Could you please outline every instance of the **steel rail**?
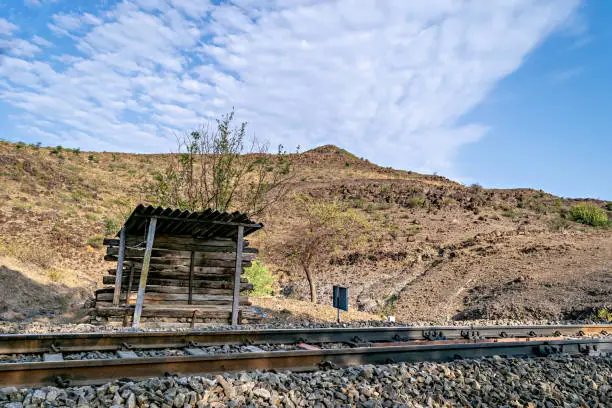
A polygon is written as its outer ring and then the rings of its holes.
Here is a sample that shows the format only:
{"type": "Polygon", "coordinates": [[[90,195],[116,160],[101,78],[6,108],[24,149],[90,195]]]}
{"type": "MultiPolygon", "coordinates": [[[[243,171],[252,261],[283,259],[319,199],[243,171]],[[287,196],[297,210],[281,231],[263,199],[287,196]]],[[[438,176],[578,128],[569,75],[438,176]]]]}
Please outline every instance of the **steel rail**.
{"type": "Polygon", "coordinates": [[[528,338],[562,336],[587,336],[612,334],[612,325],[527,325],[523,326],[426,326],[343,328],[316,328],[214,331],[142,332],[78,333],[50,334],[10,334],[0,335],[0,354],[67,353],[71,352],[108,351],[135,349],[176,348],[194,346],[209,346],[229,344],[288,344],[300,342],[314,343],[341,342],[358,345],[376,342],[455,339],[494,338],[528,338]]]}
{"type": "Polygon", "coordinates": [[[54,362],[37,362],[0,364],[0,386],[80,385],[89,384],[98,384],[122,378],[141,379],[170,374],[183,375],[197,375],[254,370],[278,370],[307,371],[367,364],[376,364],[425,361],[449,361],[457,359],[468,359],[495,356],[518,357],[543,357],[559,353],[565,353],[573,355],[589,355],[606,353],[612,353],[612,338],[592,339],[506,341],[477,343],[473,342],[459,344],[407,345],[375,347],[365,347],[330,350],[313,350],[270,352],[255,352],[208,356],[185,356],[157,358],[136,358],[105,360],[85,360],[54,362]]]}

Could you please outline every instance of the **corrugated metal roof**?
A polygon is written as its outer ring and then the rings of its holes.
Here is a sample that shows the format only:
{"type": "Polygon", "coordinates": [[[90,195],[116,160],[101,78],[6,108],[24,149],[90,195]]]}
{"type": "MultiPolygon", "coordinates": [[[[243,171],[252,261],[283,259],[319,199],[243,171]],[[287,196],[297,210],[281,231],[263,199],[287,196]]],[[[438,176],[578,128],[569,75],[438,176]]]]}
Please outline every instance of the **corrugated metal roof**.
{"type": "Polygon", "coordinates": [[[200,212],[181,211],[180,209],[157,207],[139,204],[130,215],[124,225],[127,235],[144,235],[150,218],[157,217],[156,234],[177,235],[189,235],[199,238],[235,238],[238,225],[244,225],[244,236],[263,228],[263,224],[257,223],[249,219],[246,214],[238,212],[228,213],[210,209],[200,212]]]}

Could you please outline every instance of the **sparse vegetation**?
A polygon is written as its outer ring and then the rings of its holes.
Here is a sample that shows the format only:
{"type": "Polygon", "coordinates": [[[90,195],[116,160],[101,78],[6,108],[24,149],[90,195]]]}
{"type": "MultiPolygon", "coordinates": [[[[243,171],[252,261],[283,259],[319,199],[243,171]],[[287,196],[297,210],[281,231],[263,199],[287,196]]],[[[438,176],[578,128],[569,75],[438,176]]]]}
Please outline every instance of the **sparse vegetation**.
{"type": "Polygon", "coordinates": [[[516,218],[519,214],[516,212],[509,210],[502,212],[502,215],[505,217],[512,218],[516,218]]]}
{"type": "Polygon", "coordinates": [[[357,199],[352,199],[351,202],[353,208],[357,208],[361,209],[364,208],[364,200],[361,198],[355,198],[357,199]]]}
{"type": "Polygon", "coordinates": [[[309,284],[311,300],[314,304],[317,300],[315,268],[321,265],[321,260],[339,250],[346,250],[359,247],[365,243],[371,231],[371,227],[368,221],[355,211],[347,208],[337,201],[324,201],[305,196],[297,196],[296,201],[299,210],[306,222],[303,226],[296,228],[289,244],[291,251],[290,259],[302,269],[309,284]]]}
{"type": "Polygon", "coordinates": [[[603,226],[608,224],[608,217],[605,211],[594,203],[587,202],[583,202],[573,206],[570,210],[570,215],[573,220],[580,223],[592,226],[603,226]]]}
{"type": "Polygon", "coordinates": [[[121,227],[121,223],[116,219],[111,217],[107,217],[104,219],[105,235],[109,236],[110,235],[114,235],[120,231],[121,227]]]}
{"type": "Polygon", "coordinates": [[[55,269],[50,269],[45,272],[46,275],[52,282],[57,283],[61,281],[63,276],[63,274],[61,270],[55,269]]]}
{"type": "Polygon", "coordinates": [[[605,307],[598,310],[597,314],[597,318],[606,322],[612,322],[612,310],[605,307]]]}
{"type": "MultiPolygon", "coordinates": [[[[310,269],[319,296],[327,295],[332,284],[347,285],[355,306],[380,313],[397,314],[398,320],[453,318],[455,310],[482,311],[483,318],[553,318],[560,308],[577,303],[594,319],[600,310],[592,305],[609,305],[605,290],[609,280],[600,266],[605,264],[610,248],[612,230],[574,223],[569,209],[580,201],[546,195],[540,198],[536,191],[521,189],[472,191],[448,180],[384,168],[347,158],[333,150],[329,154],[309,153],[299,156],[287,155],[296,171],[295,189],[313,200],[328,203],[338,196],[339,212],[351,212],[369,221],[364,242],[345,250],[344,243],[322,247],[310,269]],[[522,284],[513,283],[519,272],[530,280],[522,284]],[[413,210],[406,205],[409,198],[420,198],[413,210]],[[518,218],[503,218],[502,211],[516,212],[518,218]],[[480,217],[471,215],[472,206],[480,208],[480,217]],[[548,215],[535,214],[539,203],[548,215]],[[402,294],[397,300],[385,298],[395,294],[402,294]],[[525,246],[531,247],[529,254],[520,251],[525,246]],[[517,202],[523,203],[524,209],[517,209],[517,202]],[[560,235],[567,228],[572,233],[560,235]]],[[[73,149],[63,148],[64,162],[51,152],[54,148],[0,142],[0,257],[9,274],[23,274],[24,282],[29,282],[20,294],[32,303],[39,303],[48,294],[76,290],[84,293],[102,284],[101,277],[111,265],[102,261],[103,251],[89,247],[88,240],[95,246],[100,242],[97,234],[116,235],[128,212],[147,197],[139,194],[141,186],[156,171],[164,172],[169,158],[162,155],[137,155],[117,153],[113,162],[111,153],[81,152],[79,157],[73,149]],[[100,161],[99,166],[88,160],[90,154],[100,161]],[[36,286],[45,289],[33,293],[36,286]]],[[[259,248],[263,268],[279,280],[296,302],[310,290],[305,274],[294,253],[297,243],[292,234],[303,234],[308,239],[308,222],[302,208],[291,200],[286,199],[259,218],[265,225],[264,231],[247,237],[253,246],[259,248]]],[[[612,203],[588,200],[607,213],[608,220],[612,218],[612,203]]],[[[293,313],[292,320],[302,318],[293,306],[285,305],[293,313]]],[[[10,285],[4,285],[0,298],[6,298],[10,285]]],[[[19,311],[20,306],[9,303],[9,310],[19,311]]],[[[248,276],[259,288],[258,277],[248,276]]],[[[317,306],[328,307],[326,298],[317,306]]],[[[262,299],[266,301],[284,302],[280,299],[262,299]]]]}
{"type": "Polygon", "coordinates": [[[425,207],[426,203],[426,199],[421,197],[413,197],[409,199],[408,198],[406,205],[410,208],[421,208],[425,207]]]}
{"type": "Polygon", "coordinates": [[[90,221],[99,221],[100,219],[100,217],[96,214],[86,214],[86,218],[90,221]]]}
{"type": "Polygon", "coordinates": [[[421,230],[421,226],[416,224],[411,224],[407,227],[406,231],[408,234],[409,235],[414,235],[418,234],[421,230]]]}
{"type": "Polygon", "coordinates": [[[89,237],[85,243],[93,248],[98,249],[102,248],[102,244],[103,242],[104,236],[100,234],[89,237]]]}
{"type": "Polygon", "coordinates": [[[266,155],[268,148],[267,143],[260,143],[254,138],[249,142],[250,148],[244,149],[246,133],[246,121],[234,127],[234,111],[217,119],[214,128],[208,125],[184,134],[178,140],[178,154],[169,155],[165,170],[155,173],[153,181],[145,185],[143,191],[149,201],[159,205],[191,210],[201,210],[212,208],[221,211],[233,209],[253,215],[261,214],[271,205],[286,196],[288,183],[293,177],[293,166],[282,146],[279,146],[277,155],[266,155]]]}
{"type": "Polygon", "coordinates": [[[59,156],[63,150],[63,147],[60,145],[59,145],[54,148],[50,150],[50,154],[59,156]]]}
{"type": "Polygon", "coordinates": [[[397,311],[397,303],[400,297],[396,294],[395,294],[387,296],[384,300],[384,303],[381,310],[381,314],[383,317],[390,316],[394,316],[397,311]]]}
{"type": "Polygon", "coordinates": [[[548,224],[549,225],[549,229],[554,232],[561,232],[566,230],[569,228],[570,222],[566,219],[560,216],[551,219],[548,224]]]}
{"type": "Polygon", "coordinates": [[[277,279],[268,269],[261,260],[255,260],[250,267],[245,268],[245,276],[253,286],[253,289],[249,291],[249,295],[254,296],[270,296],[275,294],[277,279]]]}
{"type": "Polygon", "coordinates": [[[30,244],[13,242],[9,243],[0,241],[0,254],[1,254],[15,258],[23,262],[35,265],[43,269],[49,269],[53,267],[55,262],[56,251],[48,246],[34,246],[30,244]]]}

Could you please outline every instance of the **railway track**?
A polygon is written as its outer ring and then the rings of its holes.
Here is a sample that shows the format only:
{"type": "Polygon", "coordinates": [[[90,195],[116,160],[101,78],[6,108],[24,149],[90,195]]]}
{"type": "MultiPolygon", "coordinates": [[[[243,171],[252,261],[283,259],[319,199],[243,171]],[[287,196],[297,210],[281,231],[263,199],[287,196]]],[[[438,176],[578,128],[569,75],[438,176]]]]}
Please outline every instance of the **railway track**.
{"type": "Polygon", "coordinates": [[[356,365],[409,361],[448,361],[460,358],[474,358],[490,356],[546,356],[559,353],[590,355],[612,354],[612,325],[545,326],[472,326],[337,328],[168,332],[137,332],[27,335],[0,335],[0,361],[12,361],[0,363],[0,386],[76,385],[95,384],[126,377],[136,379],[173,374],[186,375],[249,370],[277,370],[288,369],[299,371],[356,365]],[[92,353],[98,353],[92,358],[74,359],[75,353],[92,353]]]}

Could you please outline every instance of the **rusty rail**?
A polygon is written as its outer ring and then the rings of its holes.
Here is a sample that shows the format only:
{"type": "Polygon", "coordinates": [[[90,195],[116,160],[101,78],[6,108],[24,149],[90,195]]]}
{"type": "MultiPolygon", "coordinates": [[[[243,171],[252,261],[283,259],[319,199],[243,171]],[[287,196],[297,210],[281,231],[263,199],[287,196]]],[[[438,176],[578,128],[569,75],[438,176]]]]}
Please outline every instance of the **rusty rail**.
{"type": "Polygon", "coordinates": [[[498,355],[505,356],[542,357],[560,353],[576,355],[596,355],[604,353],[612,353],[612,338],[590,339],[550,340],[492,341],[442,344],[406,345],[370,347],[330,350],[312,350],[269,352],[255,352],[208,356],[188,356],[157,358],[133,358],[106,360],[86,360],[51,362],[0,364],[0,386],[24,386],[97,384],[120,378],[140,379],[170,374],[185,375],[196,375],[226,372],[252,370],[289,369],[295,371],[305,371],[336,367],[344,367],[356,365],[425,361],[449,361],[460,358],[478,358],[498,355]]]}
{"type": "Polygon", "coordinates": [[[65,334],[12,334],[0,335],[0,354],[21,354],[123,350],[130,349],[178,348],[192,346],[208,346],[230,344],[288,344],[302,342],[314,343],[337,342],[352,343],[356,345],[378,342],[391,342],[420,340],[467,339],[492,338],[529,338],[563,336],[574,337],[612,334],[612,325],[542,325],[538,326],[455,326],[339,328],[244,330],[218,331],[138,332],[87,333],[65,334]]]}

